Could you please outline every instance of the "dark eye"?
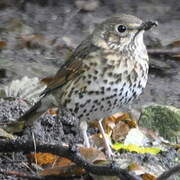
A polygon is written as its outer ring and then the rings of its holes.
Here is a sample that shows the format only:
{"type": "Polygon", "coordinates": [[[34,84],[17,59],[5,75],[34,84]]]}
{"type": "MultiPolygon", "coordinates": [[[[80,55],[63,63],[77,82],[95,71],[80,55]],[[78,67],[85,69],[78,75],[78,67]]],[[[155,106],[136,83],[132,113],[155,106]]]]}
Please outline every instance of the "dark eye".
{"type": "Polygon", "coordinates": [[[117,28],[118,32],[122,33],[126,31],[127,30],[126,26],[122,25],[119,25],[117,28]]]}

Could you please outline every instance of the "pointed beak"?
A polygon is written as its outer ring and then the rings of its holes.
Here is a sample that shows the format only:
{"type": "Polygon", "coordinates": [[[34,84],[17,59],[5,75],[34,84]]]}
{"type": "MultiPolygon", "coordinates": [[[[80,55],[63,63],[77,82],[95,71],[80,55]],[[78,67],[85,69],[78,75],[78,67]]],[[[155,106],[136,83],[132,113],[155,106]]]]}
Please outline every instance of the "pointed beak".
{"type": "Polygon", "coordinates": [[[154,25],[155,27],[158,26],[158,22],[156,21],[149,21],[142,23],[142,24],[139,28],[139,30],[143,30],[147,31],[150,30],[154,25]]]}

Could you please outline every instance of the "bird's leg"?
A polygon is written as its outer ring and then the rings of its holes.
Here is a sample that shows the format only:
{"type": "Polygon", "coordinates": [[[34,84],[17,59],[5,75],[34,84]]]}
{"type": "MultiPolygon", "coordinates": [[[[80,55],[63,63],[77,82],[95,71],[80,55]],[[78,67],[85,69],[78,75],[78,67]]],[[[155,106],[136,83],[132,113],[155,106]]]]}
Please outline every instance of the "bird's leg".
{"type": "Polygon", "coordinates": [[[99,129],[101,133],[102,134],[106,149],[108,157],[111,158],[113,154],[110,146],[110,143],[107,138],[104,130],[102,124],[102,120],[104,119],[100,119],[98,122],[99,126],[99,129]]]}
{"type": "Polygon", "coordinates": [[[87,133],[88,125],[86,121],[81,121],[80,123],[80,127],[84,140],[84,142],[85,146],[89,148],[90,146],[89,139],[87,135],[87,133]]]}

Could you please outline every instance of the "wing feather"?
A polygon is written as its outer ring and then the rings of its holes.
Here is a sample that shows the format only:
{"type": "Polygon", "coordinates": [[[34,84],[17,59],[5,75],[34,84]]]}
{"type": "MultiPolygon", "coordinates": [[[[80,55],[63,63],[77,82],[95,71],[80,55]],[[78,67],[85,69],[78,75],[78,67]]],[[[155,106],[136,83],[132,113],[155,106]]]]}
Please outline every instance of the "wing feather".
{"type": "Polygon", "coordinates": [[[88,57],[90,53],[95,51],[99,48],[95,46],[90,42],[91,37],[90,36],[78,46],[74,52],[69,58],[66,62],[59,70],[54,77],[49,77],[42,79],[42,83],[43,82],[47,84],[47,87],[42,94],[45,95],[49,93],[58,88],[60,88],[64,86],[65,84],[74,79],[80,75],[85,71],[86,71],[86,67],[84,61],[88,60],[88,57]]]}

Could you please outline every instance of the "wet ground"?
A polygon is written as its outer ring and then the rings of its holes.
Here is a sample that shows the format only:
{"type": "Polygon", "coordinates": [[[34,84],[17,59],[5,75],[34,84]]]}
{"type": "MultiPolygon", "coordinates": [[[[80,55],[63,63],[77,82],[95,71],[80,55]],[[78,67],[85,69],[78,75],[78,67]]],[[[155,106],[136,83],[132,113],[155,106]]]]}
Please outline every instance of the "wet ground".
{"type": "MultiPolygon", "coordinates": [[[[169,1],[158,0],[154,1],[153,0],[143,1],[139,0],[135,1],[131,0],[94,0],[95,5],[89,4],[90,9],[84,8],[78,9],[80,6],[78,0],[54,1],[35,1],[31,0],[17,1],[9,0],[0,3],[0,41],[5,42],[5,46],[0,44],[0,87],[15,79],[21,78],[26,75],[30,77],[44,77],[55,73],[64,62],[69,53],[92,31],[96,23],[100,22],[104,19],[116,13],[126,13],[135,15],[145,20],[156,20],[160,23],[158,27],[145,35],[145,41],[149,48],[160,48],[180,39],[180,2],[175,0],[169,1]]],[[[150,56],[151,64],[148,84],[144,92],[139,101],[134,104],[134,108],[138,105],[145,105],[151,103],[156,103],[180,107],[180,63],[179,59],[171,58],[170,56],[158,55],[150,56]]],[[[55,142],[63,141],[68,142],[72,140],[78,143],[82,142],[76,127],[77,123],[69,123],[68,118],[60,121],[47,116],[42,120],[38,120],[34,126],[33,131],[36,135],[37,139],[47,142],[51,141],[55,142]]],[[[23,105],[17,109],[18,102],[6,102],[0,101],[0,108],[1,112],[0,119],[4,119],[15,118],[24,112],[27,107],[23,105]]],[[[1,155],[0,162],[6,164],[10,169],[9,161],[13,158],[1,155]]],[[[27,161],[25,157],[21,153],[15,155],[15,160],[19,160],[27,161]]],[[[1,176],[2,179],[15,179],[17,178],[7,177],[1,176]]],[[[161,160],[167,162],[170,160],[167,157],[161,160]]],[[[28,137],[29,130],[23,134],[28,137]]]]}

